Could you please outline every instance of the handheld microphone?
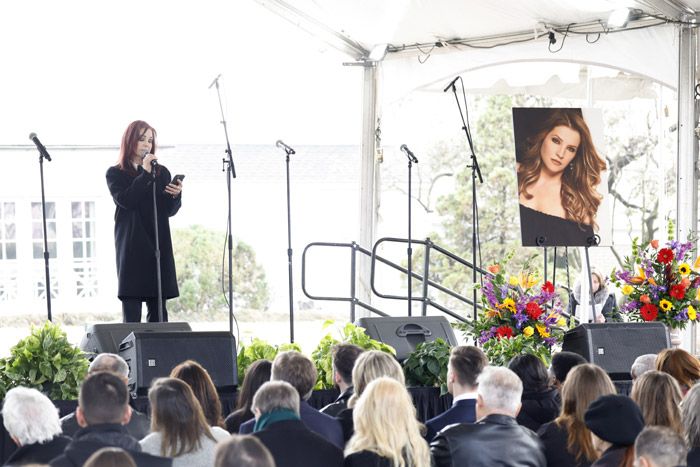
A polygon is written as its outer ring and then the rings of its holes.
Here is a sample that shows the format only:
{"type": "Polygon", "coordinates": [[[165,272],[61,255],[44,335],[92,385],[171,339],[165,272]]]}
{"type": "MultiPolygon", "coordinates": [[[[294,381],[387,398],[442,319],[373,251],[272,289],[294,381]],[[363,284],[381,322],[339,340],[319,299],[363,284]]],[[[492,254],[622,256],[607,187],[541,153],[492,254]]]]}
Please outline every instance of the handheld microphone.
{"type": "Polygon", "coordinates": [[[404,152],[411,162],[416,163],[418,163],[418,160],[411,150],[408,148],[406,144],[402,144],[400,148],[401,151],[404,152]]]}
{"type": "Polygon", "coordinates": [[[453,87],[456,82],[460,77],[461,76],[457,76],[450,82],[446,88],[444,88],[443,92],[447,92],[449,89],[453,87]]]}
{"type": "Polygon", "coordinates": [[[41,155],[49,161],[51,161],[51,158],[48,152],[44,146],[40,141],[37,136],[36,133],[33,132],[29,134],[29,139],[35,144],[41,155]]]}
{"type": "Polygon", "coordinates": [[[276,147],[284,149],[288,154],[295,154],[295,150],[289,146],[284,143],[283,141],[279,140],[276,143],[276,147]]]}
{"type": "Polygon", "coordinates": [[[221,76],[221,74],[218,74],[217,76],[212,82],[209,86],[208,89],[211,89],[214,85],[218,83],[218,81],[221,76]]]}
{"type": "MultiPolygon", "coordinates": [[[[149,153],[149,151],[148,150],[144,150],[142,156],[142,160],[144,160],[149,153]]],[[[158,164],[156,160],[152,160],[151,162],[151,166],[154,167],[156,167],[158,164]]]]}

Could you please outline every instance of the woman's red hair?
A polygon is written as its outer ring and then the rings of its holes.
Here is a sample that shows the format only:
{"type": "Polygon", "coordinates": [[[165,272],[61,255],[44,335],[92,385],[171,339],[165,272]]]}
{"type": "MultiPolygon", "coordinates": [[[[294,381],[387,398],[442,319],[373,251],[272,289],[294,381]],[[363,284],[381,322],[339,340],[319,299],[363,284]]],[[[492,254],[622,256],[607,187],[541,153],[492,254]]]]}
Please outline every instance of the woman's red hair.
{"type": "Polygon", "coordinates": [[[153,133],[153,140],[151,154],[155,154],[157,149],[156,140],[156,130],[146,122],[141,120],[136,120],[129,124],[123,135],[121,143],[119,159],[116,166],[125,172],[136,175],[136,172],[131,161],[136,149],[139,140],[149,128],[153,133]]]}

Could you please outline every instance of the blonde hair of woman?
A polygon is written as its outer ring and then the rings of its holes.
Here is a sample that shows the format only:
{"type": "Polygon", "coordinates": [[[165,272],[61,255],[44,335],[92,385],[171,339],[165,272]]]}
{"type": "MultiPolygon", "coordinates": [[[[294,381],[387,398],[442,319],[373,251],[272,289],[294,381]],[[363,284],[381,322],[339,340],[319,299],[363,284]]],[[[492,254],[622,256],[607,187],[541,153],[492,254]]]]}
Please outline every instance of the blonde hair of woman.
{"type": "Polygon", "coordinates": [[[405,380],[402,368],[394,356],[385,352],[374,350],[370,350],[362,353],[355,362],[352,373],[352,380],[354,388],[354,393],[348,401],[348,407],[352,408],[370,382],[382,376],[386,376],[395,379],[405,386],[405,380]]]}

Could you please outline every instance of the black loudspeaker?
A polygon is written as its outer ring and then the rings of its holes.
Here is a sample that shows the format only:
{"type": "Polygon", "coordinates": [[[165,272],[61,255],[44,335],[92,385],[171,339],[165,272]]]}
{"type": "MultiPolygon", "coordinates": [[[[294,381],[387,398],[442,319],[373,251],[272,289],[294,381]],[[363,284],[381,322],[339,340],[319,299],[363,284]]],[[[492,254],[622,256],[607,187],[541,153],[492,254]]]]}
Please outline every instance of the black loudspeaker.
{"type": "Polygon", "coordinates": [[[119,347],[119,355],[129,364],[129,389],[133,396],[146,395],[152,380],[161,377],[167,377],[175,366],[186,360],[195,360],[207,370],[218,390],[222,392],[234,390],[237,384],[237,364],[234,336],[229,332],[147,332],[137,331],[128,335],[119,347]]]}
{"type": "Polygon", "coordinates": [[[442,316],[419,316],[417,317],[384,317],[362,318],[358,319],[358,325],[366,329],[367,334],[372,338],[396,348],[396,356],[399,361],[405,360],[418,344],[424,342],[431,342],[440,337],[454,347],[458,344],[452,328],[446,318],[442,316]]]}
{"type": "Polygon", "coordinates": [[[670,347],[670,336],[664,323],[650,322],[648,323],[593,323],[580,325],[565,334],[563,343],[562,350],[576,353],[584,357],[588,361],[602,367],[614,380],[631,380],[630,371],[631,367],[637,357],[644,354],[656,354],[662,350],[670,347]]]}
{"type": "Polygon", "coordinates": [[[86,332],[81,341],[79,348],[88,354],[111,353],[118,353],[120,344],[130,333],[138,331],[159,332],[192,331],[190,325],[185,322],[167,322],[165,323],[114,323],[94,324],[86,326],[86,332]]]}

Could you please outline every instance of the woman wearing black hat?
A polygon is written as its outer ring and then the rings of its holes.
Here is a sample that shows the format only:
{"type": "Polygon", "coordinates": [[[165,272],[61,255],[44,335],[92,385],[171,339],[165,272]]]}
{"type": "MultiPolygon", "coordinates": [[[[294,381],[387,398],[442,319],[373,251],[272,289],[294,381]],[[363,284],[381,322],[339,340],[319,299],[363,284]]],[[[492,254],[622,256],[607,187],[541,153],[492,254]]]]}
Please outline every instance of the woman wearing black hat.
{"type": "Polygon", "coordinates": [[[593,445],[601,452],[601,456],[591,467],[632,467],[634,463],[634,447],[635,439],[644,427],[644,421],[641,411],[635,402],[628,397],[617,395],[606,395],[595,400],[589,407],[585,414],[585,424],[592,433],[593,445]]]}

